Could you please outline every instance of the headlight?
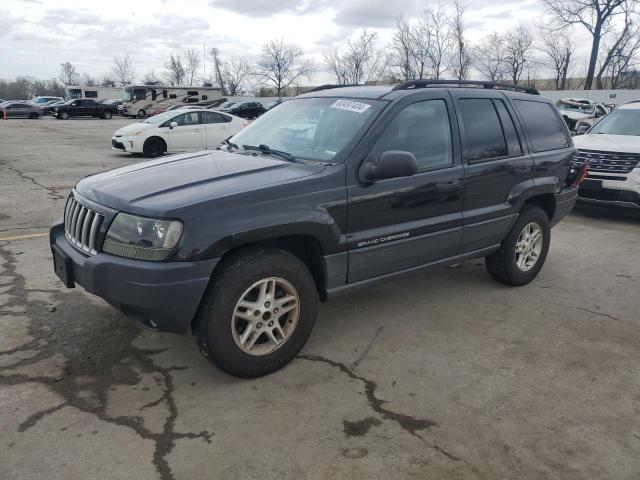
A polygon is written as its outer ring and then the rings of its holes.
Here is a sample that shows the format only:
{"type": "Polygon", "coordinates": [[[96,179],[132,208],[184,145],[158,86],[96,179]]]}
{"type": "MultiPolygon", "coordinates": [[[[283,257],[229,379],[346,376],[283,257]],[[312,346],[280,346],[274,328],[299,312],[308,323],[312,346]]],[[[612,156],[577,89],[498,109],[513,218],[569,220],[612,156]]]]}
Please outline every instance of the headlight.
{"type": "Polygon", "coordinates": [[[102,251],[124,257],[146,260],[160,261],[165,259],[176,245],[181,235],[183,226],[181,222],[176,220],[162,220],[140,217],[119,212],[110,226],[103,247],[102,251]]]}
{"type": "Polygon", "coordinates": [[[131,136],[135,136],[143,134],[146,131],[143,129],[141,130],[134,131],[128,134],[131,136]]]}

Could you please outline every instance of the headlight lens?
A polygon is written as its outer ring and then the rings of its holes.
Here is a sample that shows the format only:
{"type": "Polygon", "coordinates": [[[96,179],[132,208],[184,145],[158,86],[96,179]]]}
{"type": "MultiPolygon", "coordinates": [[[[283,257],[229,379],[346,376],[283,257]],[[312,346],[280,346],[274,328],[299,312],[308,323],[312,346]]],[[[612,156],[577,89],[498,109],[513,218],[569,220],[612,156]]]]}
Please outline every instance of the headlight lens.
{"type": "Polygon", "coordinates": [[[183,227],[182,222],[175,220],[161,220],[135,216],[119,212],[109,228],[103,247],[103,252],[125,257],[145,260],[160,261],[165,259],[176,245],[181,235],[183,227]]]}
{"type": "Polygon", "coordinates": [[[134,131],[129,134],[131,136],[137,136],[142,134],[146,131],[143,129],[141,130],[134,131]]]}

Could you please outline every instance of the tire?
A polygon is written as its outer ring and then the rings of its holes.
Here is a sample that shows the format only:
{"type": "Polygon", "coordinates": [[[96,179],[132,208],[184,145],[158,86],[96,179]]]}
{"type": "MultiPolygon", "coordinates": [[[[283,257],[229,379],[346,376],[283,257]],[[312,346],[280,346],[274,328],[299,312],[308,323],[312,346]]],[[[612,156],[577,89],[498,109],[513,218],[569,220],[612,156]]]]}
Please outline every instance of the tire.
{"type": "Polygon", "coordinates": [[[143,153],[145,157],[149,158],[153,158],[161,156],[166,153],[166,146],[165,142],[161,139],[157,137],[151,137],[144,142],[143,149],[143,153]]]}
{"type": "Polygon", "coordinates": [[[538,274],[542,268],[546,259],[550,243],[550,228],[548,215],[540,208],[532,205],[525,205],[517,220],[503,241],[499,250],[485,257],[485,263],[488,273],[499,282],[512,286],[522,286],[531,282],[538,274]],[[535,238],[536,234],[536,228],[542,236],[541,241],[533,241],[527,245],[526,237],[535,238]],[[525,248],[521,253],[515,250],[525,248]],[[526,261],[528,257],[531,261],[526,261]],[[526,233],[525,228],[529,229],[526,233]]]}
{"type": "Polygon", "coordinates": [[[144,118],[146,116],[146,112],[144,109],[140,109],[137,114],[138,118],[144,118]]]}
{"type": "Polygon", "coordinates": [[[112,113],[109,111],[105,111],[102,116],[103,119],[107,119],[108,120],[112,118],[112,113]]]}
{"type": "Polygon", "coordinates": [[[274,372],[289,363],[303,347],[312,331],[317,313],[318,295],[312,275],[300,259],[282,250],[275,248],[257,248],[238,252],[223,265],[214,277],[204,296],[193,325],[194,337],[203,355],[228,374],[243,378],[255,378],[274,372]],[[265,281],[268,285],[264,292],[274,292],[269,296],[263,296],[262,300],[272,298],[276,301],[261,303],[260,287],[265,281]],[[244,348],[240,345],[250,323],[252,326],[244,348]],[[241,301],[260,308],[242,310],[241,301]],[[278,307],[291,310],[277,314],[278,307]],[[285,306],[285,297],[295,299],[285,306]],[[245,320],[247,316],[252,320],[245,320]]]}
{"type": "Polygon", "coordinates": [[[33,112],[29,114],[29,119],[37,119],[39,118],[39,114],[35,112],[33,112]]]}
{"type": "Polygon", "coordinates": [[[70,118],[69,114],[70,113],[62,111],[64,112],[59,113],[57,117],[59,119],[66,120],[70,118]]]}

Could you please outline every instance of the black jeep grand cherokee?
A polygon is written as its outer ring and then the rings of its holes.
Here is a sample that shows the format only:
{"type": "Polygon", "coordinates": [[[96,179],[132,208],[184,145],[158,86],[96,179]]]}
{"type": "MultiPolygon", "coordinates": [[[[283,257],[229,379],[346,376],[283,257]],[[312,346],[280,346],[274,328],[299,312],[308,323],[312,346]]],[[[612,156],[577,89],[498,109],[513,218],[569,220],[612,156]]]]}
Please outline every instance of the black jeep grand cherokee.
{"type": "Polygon", "coordinates": [[[57,274],[69,288],[77,283],[150,329],[182,333],[191,328],[204,355],[227,372],[240,377],[257,377],[283,367],[298,353],[311,333],[319,302],[339,292],[426,267],[484,256],[491,277],[515,287],[531,282],[542,268],[549,248],[550,228],[571,210],[577,198],[576,185],[586,172],[571,171],[570,162],[574,149],[568,129],[551,103],[527,88],[477,82],[412,81],[395,87],[351,87],[326,89],[298,96],[263,115],[217,150],[167,157],[94,175],[79,181],[68,200],[62,221],[51,228],[50,240],[57,274]]]}

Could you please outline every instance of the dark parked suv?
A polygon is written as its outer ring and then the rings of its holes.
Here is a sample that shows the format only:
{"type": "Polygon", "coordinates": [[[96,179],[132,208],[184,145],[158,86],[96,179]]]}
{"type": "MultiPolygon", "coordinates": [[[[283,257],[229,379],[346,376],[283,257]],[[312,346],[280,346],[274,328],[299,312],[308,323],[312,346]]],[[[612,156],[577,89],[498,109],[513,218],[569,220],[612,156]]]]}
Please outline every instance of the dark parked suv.
{"type": "Polygon", "coordinates": [[[183,333],[191,328],[203,354],[230,374],[245,377],[261,376],[284,366],[300,351],[313,329],[318,303],[336,294],[427,267],[484,256],[489,274],[504,284],[519,286],[531,282],[543,267],[549,247],[550,229],[574,207],[578,186],[587,169],[571,170],[571,159],[575,152],[569,131],[552,104],[527,88],[477,82],[412,81],[398,86],[334,88],[301,95],[274,108],[215,150],[158,159],[86,177],[77,184],[65,205],[64,220],[52,227],[50,237],[56,273],[69,288],[77,283],[152,330],[183,333]]]}

